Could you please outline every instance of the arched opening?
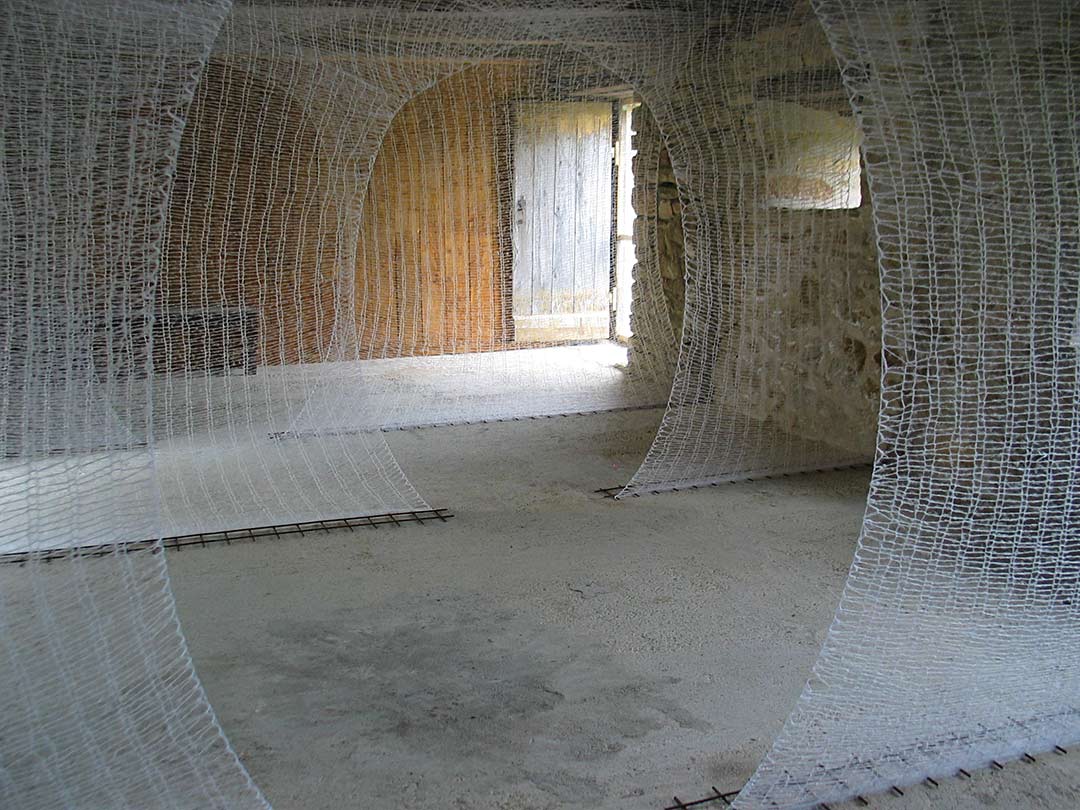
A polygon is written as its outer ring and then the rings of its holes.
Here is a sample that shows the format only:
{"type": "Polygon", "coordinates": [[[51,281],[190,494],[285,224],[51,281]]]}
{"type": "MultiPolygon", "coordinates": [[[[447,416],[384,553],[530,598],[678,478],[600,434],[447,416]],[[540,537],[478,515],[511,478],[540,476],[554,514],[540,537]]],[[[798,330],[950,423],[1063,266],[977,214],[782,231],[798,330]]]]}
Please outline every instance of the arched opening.
{"type": "MultiPolygon", "coordinates": [[[[523,778],[523,733],[563,728],[566,736],[524,791],[567,799],[576,780],[561,771],[577,749],[622,766],[642,751],[634,741],[678,734],[715,764],[734,752],[716,750],[710,731],[721,721],[704,696],[738,691],[740,676],[761,683],[770,669],[789,668],[793,680],[762,687],[759,705],[784,706],[818,643],[808,626],[826,624],[829,605],[798,588],[779,604],[755,604],[764,626],[806,611],[799,643],[762,654],[757,638],[737,642],[756,663],[732,669],[718,652],[701,661],[681,657],[665,633],[707,656],[687,628],[722,625],[725,608],[711,584],[692,578],[705,533],[661,556],[633,528],[652,510],[679,524],[678,507],[622,512],[608,527],[631,545],[619,562],[573,539],[576,507],[550,526],[560,538],[558,560],[523,573],[520,558],[488,545],[490,529],[516,514],[494,508],[477,541],[420,545],[424,571],[418,574],[417,548],[359,552],[336,537],[300,565],[254,577],[228,619],[202,610],[220,584],[189,557],[174,564],[183,615],[212,691],[248,762],[273,795],[295,789],[269,772],[266,749],[317,751],[339,788],[368,777],[379,795],[392,793],[401,759],[423,763],[414,787],[428,802],[448,766],[484,785],[486,763],[498,763],[500,780],[523,778]],[[261,697],[269,711],[262,719],[223,674],[240,670],[244,680],[273,683],[261,697]],[[649,607],[613,617],[602,643],[590,609],[630,599],[649,607]],[[314,587],[327,594],[326,604],[283,605],[274,595],[314,587]],[[242,663],[270,644],[290,663],[275,675],[273,662],[242,663]],[[671,582],[646,598],[657,565],[672,573],[671,582]],[[335,747],[348,735],[362,736],[344,762],[335,747]],[[660,655],[680,658],[676,676],[664,676],[660,655]],[[398,648],[410,650],[401,667],[380,663],[398,648]],[[514,717],[500,735],[487,729],[503,712],[514,717]],[[324,720],[338,729],[333,742],[317,735],[324,720]],[[615,719],[606,724],[585,708],[590,703],[615,719]],[[521,593],[536,593],[528,611],[517,602],[521,593]],[[566,628],[545,627],[556,614],[565,616],[566,628]],[[358,704],[374,706],[375,728],[358,704]],[[597,684],[573,688],[586,672],[597,684]],[[378,553],[377,577],[364,562],[378,553]],[[667,677],[692,684],[682,692],[667,677]]],[[[367,166],[350,181],[349,237],[357,246],[336,252],[334,349],[317,363],[296,358],[306,386],[280,445],[294,451],[375,427],[492,419],[515,415],[587,409],[557,390],[555,408],[542,400],[567,378],[572,398],[586,393],[579,379],[511,364],[512,353],[561,348],[559,337],[520,342],[513,297],[516,129],[524,105],[607,104],[609,121],[638,64],[618,65],[622,56],[567,48],[552,39],[484,57],[467,39],[468,57],[439,51],[437,68],[396,88],[360,158],[346,158],[348,128],[332,128],[326,145],[339,170],[367,166]]],[[[678,123],[677,87],[652,86],[635,122],[638,283],[653,296],[629,347],[629,362],[670,362],[672,353],[648,344],[649,328],[711,342],[709,350],[684,352],[699,380],[675,410],[701,399],[708,404],[687,432],[667,435],[678,453],[705,442],[730,448],[731,430],[716,418],[734,407],[745,424],[768,421],[777,434],[819,441],[850,377],[873,376],[873,354],[833,339],[861,316],[852,313],[851,269],[875,275],[866,246],[868,212],[837,207],[850,201],[851,121],[839,86],[800,105],[789,99],[813,96],[793,64],[830,59],[812,16],[795,16],[798,32],[750,60],[731,44],[714,107],[678,123]],[[724,330],[697,311],[684,329],[686,245],[698,250],[690,295],[731,319],[724,330]],[[730,105],[740,117],[717,147],[694,130],[730,105]],[[741,164],[749,192],[724,196],[709,185],[728,164],[741,164]],[[738,67],[753,67],[750,98],[731,105],[744,80],[738,67]],[[670,90],[658,107],[664,126],[651,119],[649,99],[670,90]],[[723,383],[750,379],[757,388],[732,391],[723,383]],[[745,325],[745,343],[723,343],[745,325]],[[847,351],[850,366],[827,366],[847,351]],[[831,394],[813,386],[823,376],[831,394]]],[[[430,490],[449,494],[474,513],[502,495],[518,509],[525,489],[544,491],[570,469],[589,471],[572,486],[583,492],[601,467],[635,465],[653,424],[632,421],[564,435],[543,431],[499,433],[506,447],[485,454],[477,435],[456,449],[454,433],[405,434],[390,441],[430,490]],[[537,450],[553,438],[576,449],[575,458],[537,450]],[[606,449],[631,431],[636,444],[606,449]],[[424,472],[453,469],[445,481],[424,472]]],[[[863,478],[843,478],[839,491],[795,490],[794,501],[832,527],[857,518],[863,478]]],[[[843,541],[812,565],[800,565],[787,545],[772,589],[800,579],[836,589],[851,546],[843,541]]],[[[743,706],[738,736],[758,740],[742,767],[766,748],[757,711],[743,706]]],[[[749,527],[755,495],[751,489],[728,512],[749,527]]],[[[741,48],[774,35],[784,16],[745,35],[741,48]]],[[[330,103],[318,89],[306,104],[323,116],[330,103]]],[[[783,453],[749,471],[786,470],[783,453]]],[[[515,535],[534,550],[540,539],[524,526],[515,535]]],[[[339,116],[346,119],[353,96],[341,95],[339,116]]],[[[733,456],[708,458],[713,475],[733,456]]],[[[855,522],[832,536],[853,538],[855,522]]],[[[828,84],[818,71],[809,88],[828,84]]]]}

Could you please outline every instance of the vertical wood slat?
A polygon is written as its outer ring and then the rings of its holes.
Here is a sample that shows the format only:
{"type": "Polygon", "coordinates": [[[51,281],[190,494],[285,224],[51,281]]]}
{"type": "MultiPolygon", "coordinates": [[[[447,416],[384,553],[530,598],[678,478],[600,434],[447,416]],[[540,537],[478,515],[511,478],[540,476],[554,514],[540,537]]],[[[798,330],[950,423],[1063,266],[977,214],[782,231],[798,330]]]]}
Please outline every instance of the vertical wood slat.
{"type": "Polygon", "coordinates": [[[506,331],[503,280],[509,248],[504,246],[501,191],[510,187],[509,175],[500,168],[508,163],[509,137],[508,102],[524,79],[514,68],[484,66],[465,71],[432,87],[406,104],[393,121],[375,163],[361,228],[357,273],[360,347],[365,357],[390,357],[492,350],[500,345],[506,331]]]}
{"type": "Polygon", "coordinates": [[[548,300],[542,310],[544,314],[572,314],[577,311],[575,293],[577,268],[575,260],[579,247],[584,252],[588,246],[587,242],[578,246],[577,219],[585,213],[578,210],[581,197],[581,184],[579,178],[578,125],[583,113],[574,106],[560,105],[552,110],[551,122],[554,133],[554,164],[550,187],[553,206],[552,226],[553,236],[548,300]]]}
{"type": "MultiPolygon", "coordinates": [[[[568,102],[564,103],[521,103],[516,110],[514,177],[514,315],[520,328],[526,318],[538,324],[545,315],[549,323],[558,323],[560,316],[586,316],[601,324],[608,316],[611,225],[611,147],[612,105],[605,102],[568,102]]],[[[601,328],[591,330],[591,337],[606,336],[601,328]]]]}

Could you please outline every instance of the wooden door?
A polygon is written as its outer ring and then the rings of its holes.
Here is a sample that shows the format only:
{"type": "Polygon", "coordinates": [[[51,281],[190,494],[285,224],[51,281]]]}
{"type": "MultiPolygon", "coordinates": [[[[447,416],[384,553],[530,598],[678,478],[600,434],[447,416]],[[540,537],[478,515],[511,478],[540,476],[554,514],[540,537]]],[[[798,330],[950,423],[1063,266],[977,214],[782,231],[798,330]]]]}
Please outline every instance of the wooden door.
{"type": "Polygon", "coordinates": [[[516,108],[514,145],[513,308],[515,342],[521,343],[608,339],[610,331],[612,192],[612,104],[604,102],[519,103],[516,108]]]}

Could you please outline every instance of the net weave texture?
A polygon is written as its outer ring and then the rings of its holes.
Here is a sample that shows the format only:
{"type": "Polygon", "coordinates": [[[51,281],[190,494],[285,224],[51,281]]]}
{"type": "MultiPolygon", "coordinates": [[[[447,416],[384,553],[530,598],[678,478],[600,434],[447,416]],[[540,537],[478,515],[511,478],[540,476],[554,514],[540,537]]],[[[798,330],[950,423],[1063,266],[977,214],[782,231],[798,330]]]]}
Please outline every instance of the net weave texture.
{"type": "Polygon", "coordinates": [[[860,463],[872,458],[880,367],[878,291],[868,201],[862,196],[858,150],[861,139],[841,84],[836,59],[809,3],[734,3],[680,5],[668,29],[651,34],[659,48],[607,49],[607,57],[639,86],[666,141],[680,194],[685,264],[685,304],[678,364],[667,412],[648,457],[619,497],[714,482],[860,463]]]}
{"type": "Polygon", "coordinates": [[[776,745],[736,803],[736,807],[804,807],[971,769],[1080,740],[1080,575],[1076,503],[1080,459],[1076,330],[1080,218],[1078,111],[1080,23],[1074,4],[1047,2],[901,3],[821,0],[819,10],[843,64],[844,76],[864,129],[881,259],[885,368],[877,460],[859,548],[833,625],[811,679],[776,745]]]}
{"type": "MultiPolygon", "coordinates": [[[[0,140],[3,144],[0,189],[3,369],[4,481],[0,539],[5,547],[45,548],[59,537],[71,546],[157,536],[159,515],[145,411],[132,428],[122,415],[130,402],[147,402],[145,363],[145,337],[154,327],[146,305],[152,299],[160,260],[166,199],[184,115],[205,57],[227,8],[208,1],[182,5],[151,2],[7,2],[0,23],[0,140]]],[[[140,552],[3,567],[0,601],[0,805],[6,808],[260,808],[266,805],[229,748],[195,677],[178,625],[159,548],[140,552]]]]}
{"type": "MultiPolygon", "coordinates": [[[[0,29],[2,368],[0,552],[40,552],[219,530],[423,508],[382,437],[386,428],[652,405],[671,398],[655,444],[623,495],[862,461],[874,452],[879,377],[882,385],[875,474],[855,566],[814,676],[776,746],[738,800],[739,807],[805,807],[1076,739],[1076,398],[1080,334],[1076,15],[1065,2],[826,0],[810,3],[432,0],[356,4],[9,0],[0,29]],[[633,176],[632,335],[620,334],[620,192],[612,177],[633,176]],[[632,172],[624,164],[628,119],[636,131],[632,172]]],[[[0,805],[15,807],[266,807],[224,740],[195,677],[177,624],[160,547],[3,567],[0,580],[0,805]]]]}

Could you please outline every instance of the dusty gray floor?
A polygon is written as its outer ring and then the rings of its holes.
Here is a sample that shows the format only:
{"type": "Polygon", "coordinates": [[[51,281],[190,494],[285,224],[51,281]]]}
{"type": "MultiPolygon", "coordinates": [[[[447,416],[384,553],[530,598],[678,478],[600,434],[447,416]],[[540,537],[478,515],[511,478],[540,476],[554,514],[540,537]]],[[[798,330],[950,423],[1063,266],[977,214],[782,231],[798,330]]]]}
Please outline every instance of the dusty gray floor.
{"type": "MultiPolygon", "coordinates": [[[[432,505],[453,507],[458,517],[445,525],[345,532],[173,553],[169,560],[182,619],[203,682],[236,749],[277,810],[334,810],[375,807],[468,810],[545,810],[552,808],[661,808],[676,794],[685,800],[739,786],[748,777],[798,695],[832,615],[854,549],[868,478],[867,472],[834,473],[655,496],[616,503],[591,491],[624,482],[644,452],[659,417],[654,411],[393,433],[390,440],[404,468],[432,505]]],[[[1080,807],[1080,753],[1009,765],[1004,772],[872,800],[873,808],[1080,807]]]]}

